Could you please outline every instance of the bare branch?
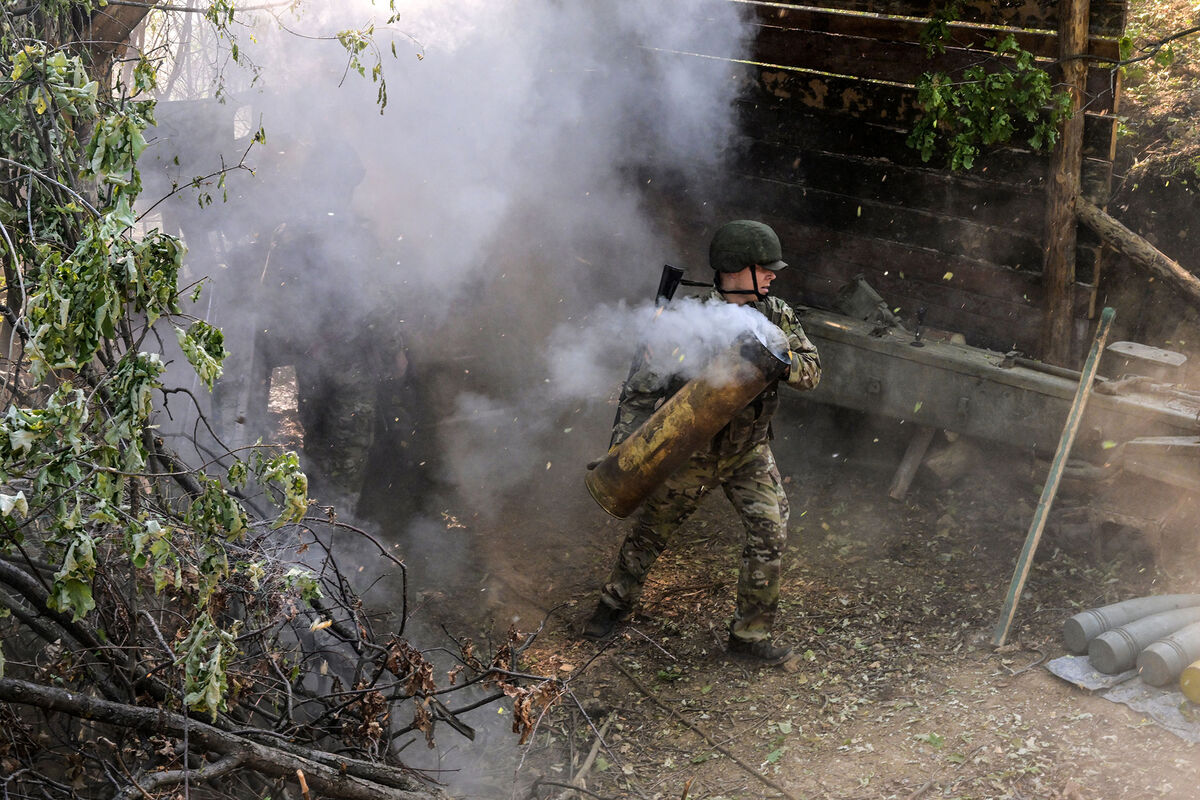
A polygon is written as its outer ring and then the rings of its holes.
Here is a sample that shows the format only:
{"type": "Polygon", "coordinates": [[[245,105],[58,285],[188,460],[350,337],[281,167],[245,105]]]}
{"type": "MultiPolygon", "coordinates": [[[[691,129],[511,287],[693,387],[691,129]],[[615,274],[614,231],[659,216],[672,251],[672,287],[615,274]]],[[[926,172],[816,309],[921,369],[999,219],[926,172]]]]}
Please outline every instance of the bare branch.
{"type": "Polygon", "coordinates": [[[196,769],[187,769],[156,772],[146,775],[117,795],[116,800],[134,800],[139,797],[149,797],[151,792],[157,791],[165,787],[177,785],[189,780],[204,781],[215,780],[232,772],[243,764],[245,758],[242,753],[232,753],[211,764],[206,764],[196,769]]]}
{"type": "Polygon", "coordinates": [[[303,769],[313,789],[346,800],[427,800],[444,795],[433,788],[422,786],[400,770],[379,766],[379,771],[408,788],[400,789],[374,781],[351,776],[327,764],[326,759],[336,757],[299,747],[289,748],[295,752],[285,752],[221,730],[213,726],[160,709],[141,707],[94,698],[83,694],[9,678],[0,678],[0,701],[28,705],[82,719],[88,719],[149,734],[182,736],[186,724],[193,741],[207,750],[225,755],[241,754],[244,767],[278,778],[291,778],[297,769],[303,769]]]}

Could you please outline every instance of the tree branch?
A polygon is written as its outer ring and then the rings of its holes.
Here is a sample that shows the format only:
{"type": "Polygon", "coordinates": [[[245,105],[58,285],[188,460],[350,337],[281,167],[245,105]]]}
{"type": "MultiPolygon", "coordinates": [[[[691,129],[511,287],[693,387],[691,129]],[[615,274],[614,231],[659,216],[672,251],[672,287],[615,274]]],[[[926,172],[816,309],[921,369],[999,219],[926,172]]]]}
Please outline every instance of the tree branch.
{"type": "Polygon", "coordinates": [[[242,753],[233,753],[211,764],[205,764],[194,770],[174,770],[150,773],[118,794],[115,800],[134,800],[139,797],[145,797],[164,787],[177,785],[187,780],[208,781],[225,776],[243,764],[245,758],[242,753]]]}
{"type": "Polygon", "coordinates": [[[203,749],[225,755],[240,754],[245,768],[277,778],[291,778],[298,769],[303,771],[311,787],[321,793],[344,800],[427,800],[445,797],[444,793],[433,787],[418,786],[416,781],[398,770],[380,766],[379,770],[397,783],[407,783],[408,788],[401,789],[348,775],[338,767],[328,765],[336,756],[293,746],[286,752],[223,731],[213,726],[158,708],[147,708],[103,700],[78,693],[10,678],[0,678],[0,700],[143,732],[182,736],[186,725],[191,740],[203,749]]]}
{"type": "Polygon", "coordinates": [[[1107,64],[1113,69],[1153,58],[1161,51],[1164,46],[1175,40],[1200,32],[1200,24],[1183,30],[1169,36],[1146,45],[1143,54],[1126,59],[1116,60],[1084,53],[1072,55],[1060,59],[1055,63],[1062,63],[1074,60],[1087,60],[1107,64]]]}
{"type": "Polygon", "coordinates": [[[1188,296],[1194,305],[1200,305],[1200,279],[1164,254],[1139,235],[1089,201],[1079,198],[1075,207],[1079,221],[1099,235],[1102,240],[1157,276],[1163,279],[1188,296]]]}

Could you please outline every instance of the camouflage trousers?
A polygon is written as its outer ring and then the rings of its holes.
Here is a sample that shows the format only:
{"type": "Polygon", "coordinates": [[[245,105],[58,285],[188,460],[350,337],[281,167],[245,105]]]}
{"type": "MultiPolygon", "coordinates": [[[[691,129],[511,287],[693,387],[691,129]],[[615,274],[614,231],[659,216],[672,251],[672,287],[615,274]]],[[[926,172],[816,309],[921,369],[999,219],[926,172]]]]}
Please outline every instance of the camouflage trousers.
{"type": "Polygon", "coordinates": [[[635,519],[634,526],[622,545],[616,565],[601,592],[601,602],[619,610],[630,610],[638,597],[650,570],[684,520],[694,512],[702,498],[718,484],[740,515],[746,531],[731,634],[746,641],[768,638],[778,606],[782,551],[786,543],[789,506],[770,446],[764,442],[744,452],[726,456],[704,453],[695,456],[644,502],[635,519]]]}

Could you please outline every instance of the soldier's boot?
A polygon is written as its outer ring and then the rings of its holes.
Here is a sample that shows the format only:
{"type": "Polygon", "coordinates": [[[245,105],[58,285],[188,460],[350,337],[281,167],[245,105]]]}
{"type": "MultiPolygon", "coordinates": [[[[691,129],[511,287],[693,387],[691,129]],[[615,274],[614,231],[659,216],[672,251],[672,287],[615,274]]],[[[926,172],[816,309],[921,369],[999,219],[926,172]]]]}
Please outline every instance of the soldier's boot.
{"type": "Polygon", "coordinates": [[[728,645],[728,653],[744,658],[757,660],[765,665],[776,665],[787,661],[793,654],[793,648],[789,646],[776,644],[769,638],[754,640],[747,640],[730,635],[728,645]]]}
{"type": "Polygon", "coordinates": [[[582,637],[594,641],[598,641],[606,638],[612,634],[617,624],[626,614],[624,610],[613,608],[601,600],[582,630],[582,637]]]}

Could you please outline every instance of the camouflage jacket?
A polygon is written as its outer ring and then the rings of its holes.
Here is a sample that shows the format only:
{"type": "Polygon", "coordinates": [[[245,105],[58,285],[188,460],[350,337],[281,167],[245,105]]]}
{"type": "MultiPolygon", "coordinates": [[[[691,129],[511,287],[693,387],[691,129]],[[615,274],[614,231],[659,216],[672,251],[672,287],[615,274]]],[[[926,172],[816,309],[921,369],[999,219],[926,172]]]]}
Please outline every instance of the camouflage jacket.
{"type": "MultiPolygon", "coordinates": [[[[663,376],[639,356],[622,388],[610,446],[617,445],[640,427],[666,399],[683,387],[685,380],[677,375],[663,376]]],[[[785,382],[797,389],[806,390],[815,388],[820,380],[821,366],[817,350],[805,334],[792,307],[780,298],[769,296],[765,300],[748,304],[782,330],[794,357],[785,382]]],[[[778,381],[774,381],[731,420],[712,440],[711,451],[722,456],[746,450],[768,440],[770,422],[778,407],[778,381]]],[[[705,300],[722,299],[721,295],[714,290],[705,300]]]]}

